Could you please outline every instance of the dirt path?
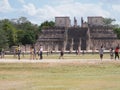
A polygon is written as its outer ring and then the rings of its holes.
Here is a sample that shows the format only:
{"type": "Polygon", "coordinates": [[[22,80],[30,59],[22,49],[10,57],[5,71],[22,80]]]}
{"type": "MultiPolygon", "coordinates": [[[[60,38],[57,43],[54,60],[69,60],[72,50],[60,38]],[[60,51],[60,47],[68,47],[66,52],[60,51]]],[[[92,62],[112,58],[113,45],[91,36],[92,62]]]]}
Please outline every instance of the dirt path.
{"type": "Polygon", "coordinates": [[[104,59],[102,61],[99,59],[50,59],[36,60],[22,59],[21,60],[15,59],[0,59],[0,63],[95,63],[108,62],[120,62],[120,60],[116,60],[104,59]]]}

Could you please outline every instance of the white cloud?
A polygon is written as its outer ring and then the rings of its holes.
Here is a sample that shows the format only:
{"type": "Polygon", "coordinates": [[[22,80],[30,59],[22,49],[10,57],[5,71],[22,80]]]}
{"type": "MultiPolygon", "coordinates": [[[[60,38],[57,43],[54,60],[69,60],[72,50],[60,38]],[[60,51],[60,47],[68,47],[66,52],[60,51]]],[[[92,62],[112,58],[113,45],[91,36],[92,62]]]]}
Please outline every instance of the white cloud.
{"type": "Polygon", "coordinates": [[[37,13],[37,9],[33,4],[29,3],[28,4],[23,6],[24,9],[23,10],[31,16],[33,16],[37,13]]]}
{"type": "Polygon", "coordinates": [[[120,0],[99,0],[102,2],[106,4],[120,4],[120,0]]]}
{"type": "Polygon", "coordinates": [[[74,3],[74,0],[51,0],[54,2],[52,3],[59,4],[63,4],[74,3]]]}
{"type": "Polygon", "coordinates": [[[120,14],[120,5],[113,5],[112,7],[115,12],[119,12],[120,14]]]}
{"type": "Polygon", "coordinates": [[[8,1],[9,0],[1,0],[0,3],[0,12],[5,13],[9,12],[13,10],[8,1]]]}
{"type": "Polygon", "coordinates": [[[18,0],[20,3],[25,4],[25,0],[18,0]]]}
{"type": "Polygon", "coordinates": [[[53,6],[48,6],[48,5],[41,8],[35,8],[35,6],[33,7],[32,5],[28,5],[28,7],[30,8],[26,9],[29,15],[31,15],[32,12],[32,16],[33,15],[39,19],[39,21],[44,20],[50,20],[50,19],[55,17],[56,16],[70,16],[71,18],[75,16],[78,16],[76,17],[81,18],[83,15],[84,17],[91,16],[98,16],[109,17],[110,15],[111,14],[107,11],[106,11],[103,9],[101,4],[96,4],[98,5],[94,4],[84,4],[76,2],[77,3],[70,2],[72,3],[59,4],[61,5],[53,6]]]}
{"type": "MultiPolygon", "coordinates": [[[[115,3],[117,2],[120,3],[120,0],[115,0],[117,1],[110,0],[108,5],[107,0],[102,0],[97,2],[97,4],[92,2],[90,3],[84,2],[83,4],[81,1],[73,0],[53,0],[48,2],[51,4],[45,4],[45,5],[40,2],[42,6],[37,5],[36,7],[35,2],[29,1],[29,3],[28,4],[26,0],[16,0],[20,2],[19,6],[20,5],[22,5],[22,8],[12,8],[12,7],[8,1],[10,0],[0,0],[0,13],[2,14],[1,17],[6,16],[6,18],[8,13],[9,15],[8,17],[15,17],[23,16],[27,17],[30,21],[38,24],[47,20],[54,20],[54,17],[59,16],[69,16],[73,22],[74,15],[78,20],[78,24],[80,22],[80,18],[83,17],[85,18],[83,19],[87,19],[88,16],[101,16],[106,17],[115,18],[115,19],[120,21],[119,17],[118,16],[120,13],[120,9],[119,11],[120,6],[117,4],[115,3]],[[11,12],[11,11],[15,13],[13,15],[11,12]],[[10,11],[10,15],[9,13],[10,11]],[[115,4],[112,4],[113,3],[115,4]],[[113,13],[114,12],[116,13],[113,13]]],[[[16,5],[18,3],[17,1],[16,5]]],[[[39,3],[39,0],[38,1],[39,3]]]]}
{"type": "MultiPolygon", "coordinates": [[[[76,19],[79,19],[78,21],[80,22],[80,18],[82,17],[87,18],[89,16],[96,16],[111,17],[111,12],[107,10],[106,11],[103,7],[103,5],[106,5],[103,3],[96,3],[98,4],[94,3],[96,4],[92,3],[90,4],[86,3],[74,2],[74,0],[62,0],[60,1],[56,0],[52,0],[54,1],[57,3],[54,7],[54,5],[44,5],[44,6],[40,8],[36,7],[33,3],[28,3],[27,5],[27,3],[23,5],[24,14],[27,14],[29,16],[30,20],[34,22],[34,24],[36,20],[36,23],[40,23],[47,20],[54,20],[54,17],[59,16],[69,16],[72,20],[74,16],[78,18],[76,19]]],[[[112,17],[114,17],[113,15],[112,17]]]]}

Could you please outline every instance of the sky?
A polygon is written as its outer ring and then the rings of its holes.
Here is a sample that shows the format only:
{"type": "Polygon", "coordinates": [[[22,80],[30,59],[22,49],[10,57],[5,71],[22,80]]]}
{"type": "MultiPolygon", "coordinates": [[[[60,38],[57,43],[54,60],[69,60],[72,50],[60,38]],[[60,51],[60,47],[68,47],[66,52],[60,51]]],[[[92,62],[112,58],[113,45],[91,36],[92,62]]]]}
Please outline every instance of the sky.
{"type": "Polygon", "coordinates": [[[79,25],[82,16],[86,22],[87,21],[87,17],[90,16],[101,16],[105,18],[111,18],[116,20],[115,23],[120,24],[120,17],[119,19],[120,13],[120,0],[0,0],[0,20],[5,19],[14,19],[22,17],[26,17],[29,21],[35,24],[39,24],[38,25],[45,21],[55,21],[55,17],[59,17],[62,16],[62,17],[66,16],[70,17],[71,21],[72,23],[75,16],[79,25]]]}

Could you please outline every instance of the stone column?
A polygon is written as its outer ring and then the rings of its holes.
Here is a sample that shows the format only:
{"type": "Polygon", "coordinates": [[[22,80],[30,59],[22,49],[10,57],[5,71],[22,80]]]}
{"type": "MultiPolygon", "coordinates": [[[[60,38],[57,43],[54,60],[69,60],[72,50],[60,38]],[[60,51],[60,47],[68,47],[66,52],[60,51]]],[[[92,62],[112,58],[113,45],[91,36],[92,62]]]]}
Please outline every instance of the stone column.
{"type": "Polygon", "coordinates": [[[70,52],[74,51],[73,50],[73,46],[74,42],[73,41],[73,37],[71,43],[70,52]]]}
{"type": "Polygon", "coordinates": [[[58,43],[56,41],[55,46],[55,52],[59,51],[58,50],[58,43]]]}
{"type": "Polygon", "coordinates": [[[86,49],[89,50],[91,46],[94,47],[92,46],[93,44],[90,38],[90,29],[88,28],[87,34],[88,38],[86,40],[86,45],[87,43],[86,47],[87,45],[86,49]]]}
{"type": "Polygon", "coordinates": [[[68,28],[66,26],[64,35],[63,48],[64,52],[66,49],[66,47],[68,39],[68,28]]]}
{"type": "Polygon", "coordinates": [[[80,54],[81,48],[81,37],[79,40],[78,52],[78,54],[80,54]]]}
{"type": "Polygon", "coordinates": [[[63,44],[63,49],[65,52],[66,48],[66,41],[64,41],[63,44]]]}

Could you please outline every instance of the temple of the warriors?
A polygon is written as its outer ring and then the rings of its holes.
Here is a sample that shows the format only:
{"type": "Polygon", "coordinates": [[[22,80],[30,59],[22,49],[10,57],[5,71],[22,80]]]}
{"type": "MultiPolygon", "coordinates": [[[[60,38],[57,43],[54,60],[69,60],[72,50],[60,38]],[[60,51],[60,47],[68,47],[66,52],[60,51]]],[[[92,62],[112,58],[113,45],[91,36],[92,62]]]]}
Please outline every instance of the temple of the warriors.
{"type": "Polygon", "coordinates": [[[42,31],[36,44],[38,48],[40,44],[41,45],[42,45],[44,50],[49,51],[58,51],[62,49],[64,49],[66,51],[89,50],[97,49],[100,48],[101,45],[104,46],[105,49],[110,49],[112,46],[113,48],[116,47],[119,43],[117,36],[113,31],[113,30],[112,26],[108,26],[104,24],[103,19],[103,17],[89,17],[87,18],[87,22],[84,21],[82,17],[81,20],[81,25],[78,25],[76,18],[74,18],[74,25],[71,25],[71,21],[69,17],[55,17],[55,27],[48,28],[44,28],[42,31]]]}

